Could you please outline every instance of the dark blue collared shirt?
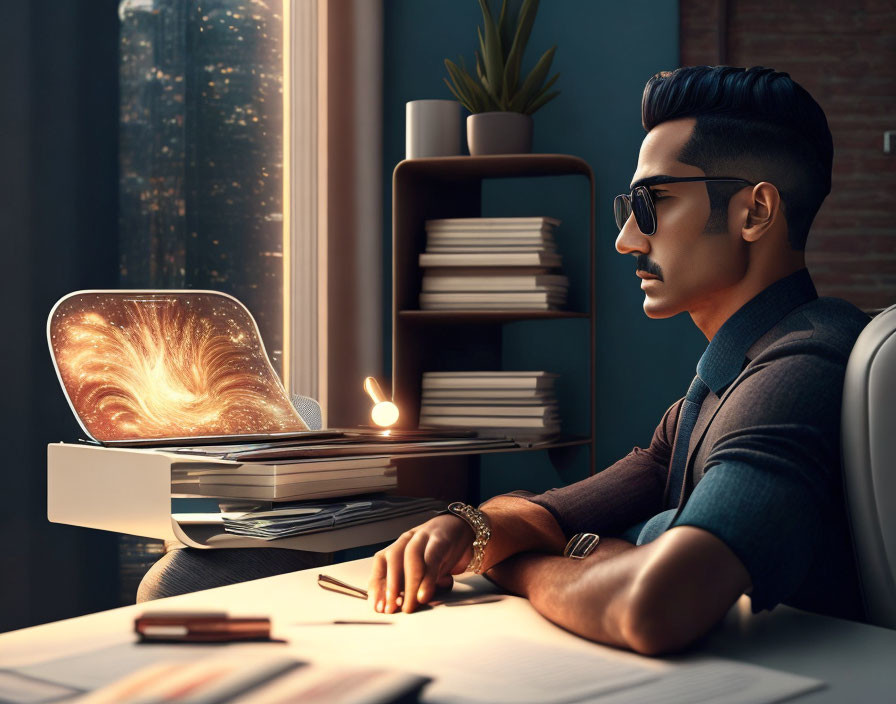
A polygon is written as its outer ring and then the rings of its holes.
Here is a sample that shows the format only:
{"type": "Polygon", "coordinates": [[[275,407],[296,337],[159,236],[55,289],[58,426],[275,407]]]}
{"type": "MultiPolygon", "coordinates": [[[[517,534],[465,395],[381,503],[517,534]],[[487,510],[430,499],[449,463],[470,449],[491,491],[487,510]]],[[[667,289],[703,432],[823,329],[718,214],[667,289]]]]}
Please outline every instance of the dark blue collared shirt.
{"type": "Polygon", "coordinates": [[[697,365],[697,373],[715,394],[719,395],[742,371],[749,358],[748,353],[753,344],[796,308],[818,298],[816,290],[807,270],[803,269],[774,283],[748,302],[730,317],[719,329],[705,350],[697,365]]]}

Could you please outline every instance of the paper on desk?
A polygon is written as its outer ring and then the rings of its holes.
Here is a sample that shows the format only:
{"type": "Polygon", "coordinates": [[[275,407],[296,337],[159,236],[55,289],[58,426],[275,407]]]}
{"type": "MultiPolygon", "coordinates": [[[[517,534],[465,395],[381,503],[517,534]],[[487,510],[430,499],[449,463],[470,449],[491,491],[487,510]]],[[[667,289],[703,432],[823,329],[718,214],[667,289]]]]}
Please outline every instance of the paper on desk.
{"type": "Polygon", "coordinates": [[[553,704],[591,700],[603,693],[629,688],[663,677],[662,666],[633,664],[630,660],[546,645],[533,641],[504,638],[487,638],[476,641],[470,649],[454,652],[434,660],[435,680],[424,691],[422,701],[432,704],[461,704],[484,702],[495,704],[553,704]]]}
{"type": "MultiPolygon", "coordinates": [[[[34,679],[84,691],[91,691],[115,681],[145,666],[168,660],[178,660],[185,661],[207,657],[211,652],[220,653],[230,652],[238,648],[240,653],[253,652],[262,648],[265,655],[274,656],[286,651],[284,647],[273,643],[196,645],[184,644],[148,644],[126,643],[24,666],[16,667],[9,670],[34,679]]],[[[6,693],[0,690],[0,701],[20,702],[29,700],[3,697],[6,693]]]]}
{"type": "Polygon", "coordinates": [[[593,653],[549,646],[524,640],[488,639],[479,642],[475,648],[442,660],[433,683],[424,692],[423,701],[429,704],[469,704],[483,702],[495,704],[556,704],[586,701],[601,704],[697,704],[704,701],[719,704],[758,704],[776,702],[825,686],[821,681],[728,660],[704,658],[679,663],[644,659],[642,664],[633,659],[601,653],[597,648],[593,653]]]}
{"type": "Polygon", "coordinates": [[[716,704],[767,704],[781,701],[827,686],[822,681],[766,668],[723,659],[708,658],[702,661],[678,663],[658,680],[594,699],[600,704],[700,704],[707,701],[716,704]]]}
{"type": "Polygon", "coordinates": [[[83,692],[82,690],[38,679],[25,675],[14,670],[0,670],[0,702],[19,704],[40,704],[44,702],[50,702],[72,697],[83,692]]]}

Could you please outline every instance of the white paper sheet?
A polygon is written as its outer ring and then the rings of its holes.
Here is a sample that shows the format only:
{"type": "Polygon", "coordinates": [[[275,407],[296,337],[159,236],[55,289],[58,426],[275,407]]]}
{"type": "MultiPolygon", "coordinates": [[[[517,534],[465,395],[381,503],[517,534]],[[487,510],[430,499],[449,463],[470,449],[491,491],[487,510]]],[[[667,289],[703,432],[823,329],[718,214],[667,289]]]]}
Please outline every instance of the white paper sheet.
{"type": "Polygon", "coordinates": [[[432,704],[475,704],[488,702],[494,704],[561,704],[586,701],[601,704],[629,704],[636,701],[651,704],[697,704],[702,701],[723,704],[760,704],[779,701],[824,686],[820,681],[723,659],[707,658],[679,663],[660,660],[643,660],[642,664],[627,656],[549,647],[533,641],[502,639],[486,639],[478,642],[473,649],[438,663],[434,682],[425,689],[422,701],[432,704]]]}

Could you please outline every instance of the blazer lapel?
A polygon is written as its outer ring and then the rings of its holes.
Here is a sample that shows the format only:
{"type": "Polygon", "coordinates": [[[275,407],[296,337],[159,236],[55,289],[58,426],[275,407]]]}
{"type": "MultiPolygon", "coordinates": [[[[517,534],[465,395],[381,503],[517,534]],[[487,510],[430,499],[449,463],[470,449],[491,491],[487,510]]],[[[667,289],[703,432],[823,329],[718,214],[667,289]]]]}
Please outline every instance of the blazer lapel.
{"type": "Polygon", "coordinates": [[[693,468],[694,458],[701,443],[708,429],[719,410],[731,393],[746,376],[748,365],[727,388],[720,397],[710,393],[704,401],[704,406],[701,410],[701,415],[695,426],[690,439],[684,477],[679,498],[677,516],[681,511],[688,495],[688,491],[693,475],[693,468]],[[707,412],[702,411],[708,404],[712,406],[707,412]]]}

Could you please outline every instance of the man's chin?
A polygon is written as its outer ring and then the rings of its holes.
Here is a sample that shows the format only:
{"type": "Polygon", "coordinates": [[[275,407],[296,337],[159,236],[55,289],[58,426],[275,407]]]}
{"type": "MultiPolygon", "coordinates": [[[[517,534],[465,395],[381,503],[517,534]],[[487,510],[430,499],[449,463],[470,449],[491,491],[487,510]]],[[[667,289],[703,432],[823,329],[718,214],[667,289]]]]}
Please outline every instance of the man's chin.
{"type": "Polygon", "coordinates": [[[655,319],[663,319],[671,317],[681,311],[661,299],[649,296],[645,296],[643,304],[643,309],[648,318],[655,319]]]}

